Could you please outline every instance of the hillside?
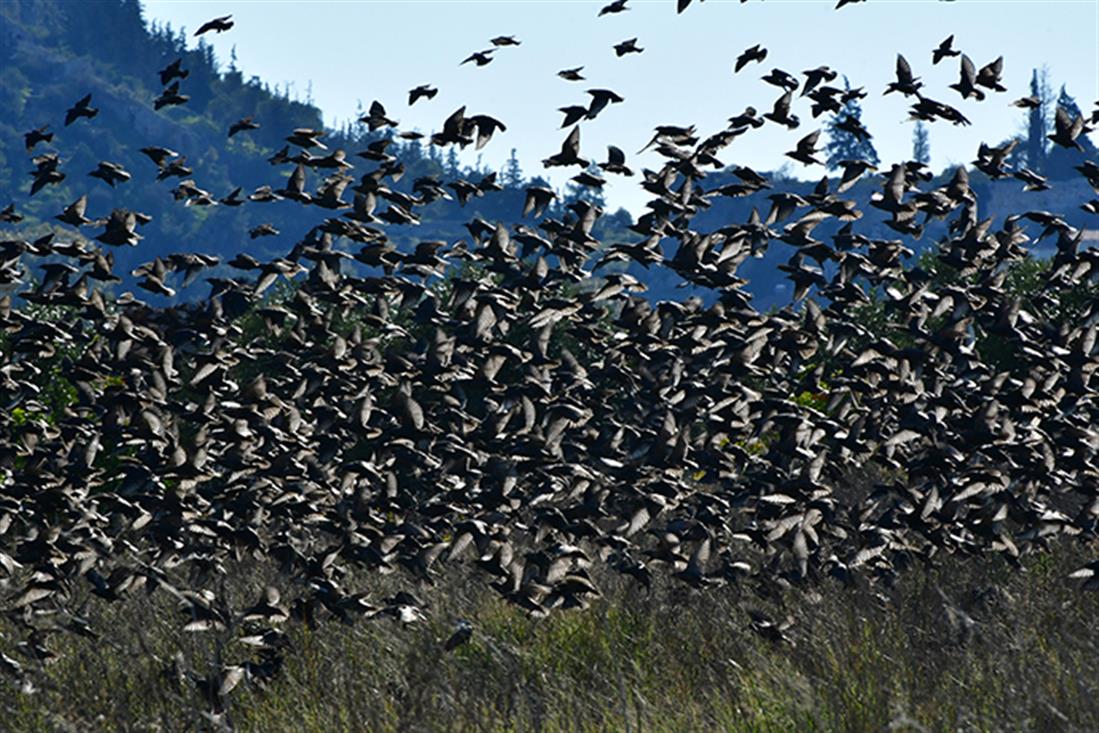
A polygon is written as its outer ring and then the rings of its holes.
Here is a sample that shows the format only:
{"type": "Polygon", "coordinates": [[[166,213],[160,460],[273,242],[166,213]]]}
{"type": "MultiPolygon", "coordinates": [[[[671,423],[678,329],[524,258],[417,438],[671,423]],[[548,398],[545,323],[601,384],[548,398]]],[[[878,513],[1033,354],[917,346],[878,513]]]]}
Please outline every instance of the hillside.
{"type": "MultiPolygon", "coordinates": [[[[283,187],[289,170],[272,166],[267,159],[287,145],[285,138],[295,128],[323,129],[321,110],[271,89],[267,82],[244,74],[231,63],[224,69],[201,39],[197,49],[186,50],[183,29],[147,27],[137,1],[119,0],[91,3],[67,3],[54,0],[18,0],[0,5],[0,106],[7,112],[0,121],[0,189],[25,217],[19,231],[39,233],[46,225],[72,236],[52,218],[80,195],[87,193],[89,218],[104,216],[115,206],[123,206],[152,216],[140,248],[114,250],[120,273],[182,247],[227,258],[239,252],[242,241],[256,257],[284,256],[303,235],[326,217],[323,209],[312,210],[285,202],[239,206],[183,206],[171,194],[183,177],[154,182],[157,168],[139,149],[153,144],[179,152],[193,172],[185,177],[218,199],[240,186],[245,197],[259,186],[283,187]],[[24,133],[47,124],[54,140],[37,146],[33,154],[59,150],[66,180],[27,199],[31,154],[24,149],[24,133]],[[179,58],[188,75],[181,86],[190,99],[183,105],[154,110],[154,99],[162,90],[155,72],[179,58]],[[99,112],[94,124],[63,125],[65,110],[88,92],[99,112]],[[115,189],[86,174],[104,160],[121,164],[134,178],[115,189]],[[227,138],[229,126],[246,116],[254,117],[261,127],[227,138]],[[250,241],[248,232],[259,224],[272,224],[281,234],[250,241]]],[[[475,199],[465,206],[443,199],[422,209],[419,236],[451,240],[468,236],[464,224],[476,216],[489,220],[516,218],[522,209],[526,179],[509,181],[496,196],[475,199]]],[[[406,167],[399,190],[408,193],[417,179],[433,175],[446,184],[465,177],[475,184],[491,171],[470,169],[415,140],[397,140],[387,151],[406,167]]],[[[339,130],[329,130],[325,139],[329,149],[345,149],[359,176],[376,166],[353,155],[384,135],[359,124],[348,124],[339,130]]],[[[401,226],[389,226],[391,240],[402,246],[414,244],[401,226]]],[[[601,228],[630,223],[624,211],[603,221],[601,228]]],[[[325,171],[310,172],[309,190],[319,184],[325,171]]]]}

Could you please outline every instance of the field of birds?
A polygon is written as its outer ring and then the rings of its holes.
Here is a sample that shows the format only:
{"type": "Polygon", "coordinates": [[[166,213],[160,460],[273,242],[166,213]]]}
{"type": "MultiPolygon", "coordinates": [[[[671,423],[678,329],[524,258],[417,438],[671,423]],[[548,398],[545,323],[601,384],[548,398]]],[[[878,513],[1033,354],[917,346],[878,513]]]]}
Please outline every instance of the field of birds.
{"type": "MultiPolygon", "coordinates": [[[[496,731],[1099,730],[1099,643],[1094,631],[1099,575],[1099,249],[1060,212],[1026,208],[994,222],[969,181],[973,173],[1042,190],[1046,180],[973,132],[977,160],[936,178],[923,163],[847,160],[807,196],[734,161],[736,147],[765,124],[798,130],[785,157],[809,166],[821,152],[812,119],[885,93],[907,97],[912,117],[931,125],[967,125],[966,105],[1037,105],[1005,93],[1002,58],[980,67],[950,37],[915,64],[899,55],[888,89],[838,88],[831,68],[767,74],[777,99],[770,110],[745,109],[720,130],[660,125],[650,141],[663,166],[633,170],[627,152],[612,145],[603,161],[582,146],[583,126],[623,99],[609,89],[591,89],[589,105],[565,111],[564,142],[543,166],[576,170],[575,184],[597,190],[610,177],[633,180],[652,198],[624,238],[597,239],[603,208],[580,197],[557,213],[555,188],[531,184],[508,222],[470,217],[459,240],[418,239],[419,211],[442,199],[465,202],[499,195],[497,180],[407,179],[389,144],[422,136],[427,146],[481,149],[506,125],[460,107],[429,135],[406,130],[376,101],[360,122],[391,135],[357,152],[329,148],[326,129],[285,129],[286,147],[271,157],[270,183],[251,190],[205,191],[182,152],[132,134],[147,164],[138,171],[104,159],[91,175],[108,185],[117,205],[96,211],[85,194],[58,208],[48,233],[26,231],[21,210],[41,192],[87,173],[65,168],[67,131],[100,123],[94,92],[25,134],[27,187],[0,195],[0,379],[0,730],[496,731]],[[159,187],[181,207],[305,207],[326,216],[281,257],[214,256],[185,241],[128,272],[116,272],[114,252],[141,247],[152,216],[125,206],[132,187],[159,187]],[[783,308],[757,309],[737,267],[780,243],[793,253],[781,266],[793,296],[783,308]],[[717,198],[761,194],[769,206],[705,230],[692,223],[717,198]],[[690,298],[654,302],[636,273],[666,270],[692,288],[690,298]],[[932,89],[913,68],[958,64],[959,81],[932,89]],[[869,176],[879,186],[865,212],[844,194],[869,176]],[[863,215],[883,217],[895,238],[873,238],[859,232],[863,215]],[[948,235],[935,243],[919,239],[929,222],[946,222],[948,235]],[[736,183],[710,186],[715,171],[732,172],[736,183]]],[[[1057,107],[1047,144],[1077,152],[1099,118],[1057,107]]],[[[186,65],[179,59],[149,73],[163,88],[152,111],[188,105],[186,65]]],[[[479,67],[523,49],[515,36],[496,37],[464,61],[479,67]]],[[[768,50],[758,45],[730,58],[734,74],[759,66],[768,50]]],[[[194,35],[233,33],[233,16],[214,17],[194,35]]],[[[1076,173],[1099,193],[1099,161],[1082,160],[1076,173]]],[[[252,115],[231,126],[227,136],[247,136],[265,121],[252,115]]],[[[1099,200],[1061,199],[1062,206],[1099,214],[1099,200]]],[[[629,3],[615,0],[592,20],[610,23],[629,3]]],[[[429,84],[410,91],[409,106],[435,96],[429,84]]],[[[669,17],[706,8],[669,0],[669,17]]],[[[614,47],[618,57],[643,51],[636,38],[614,47]]],[[[850,117],[842,128],[858,139],[872,133],[850,117]]],[[[562,83],[583,82],[582,68],[561,71],[562,83]]],[[[859,13],[859,0],[840,0],[843,13],[859,13]]]]}

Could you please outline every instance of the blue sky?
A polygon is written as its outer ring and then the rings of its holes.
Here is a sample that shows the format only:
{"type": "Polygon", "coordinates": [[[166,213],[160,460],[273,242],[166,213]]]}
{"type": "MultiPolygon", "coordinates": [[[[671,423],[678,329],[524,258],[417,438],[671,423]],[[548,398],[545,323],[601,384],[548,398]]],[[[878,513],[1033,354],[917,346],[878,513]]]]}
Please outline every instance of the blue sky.
{"type": "MultiPolygon", "coordinates": [[[[958,106],[975,124],[959,129],[939,121],[930,128],[933,167],[972,160],[981,141],[997,143],[1019,130],[1024,115],[1008,103],[1027,94],[1032,67],[1047,66],[1056,91],[1064,83],[1086,112],[1099,97],[1099,0],[871,0],[835,11],[833,0],[704,0],[676,16],[674,0],[631,0],[628,13],[595,17],[604,0],[318,0],[308,1],[146,0],[146,18],[193,30],[211,17],[232,13],[237,26],[223,35],[206,34],[223,65],[235,45],[240,70],[274,84],[290,83],[303,100],[309,87],[328,124],[354,117],[357,107],[379,99],[403,129],[436,130],[457,107],[497,117],[509,126],[482,151],[484,164],[500,168],[514,146],[527,175],[545,174],[539,161],[556,152],[565,136],[557,107],[588,102],[588,88],[608,88],[627,98],[582,128],[582,154],[603,161],[608,142],[622,146],[635,170],[661,164],[655,153],[636,155],[658,124],[696,124],[703,136],[724,128],[726,119],[750,105],[767,111],[780,93],[759,78],[775,66],[794,73],[827,64],[870,92],[862,115],[885,166],[911,156],[912,123],[906,122],[908,102],[898,94],[882,97],[900,51],[925,82],[928,96],[958,106]],[[1004,54],[1007,93],[991,95],[987,102],[963,101],[948,85],[958,80],[958,59],[931,65],[931,50],[950,33],[979,67],[1004,54]],[[516,35],[523,45],[498,50],[492,63],[482,68],[458,63],[498,35],[516,35]],[[770,49],[766,61],[733,75],[733,59],[756,42],[770,49]],[[407,107],[407,90],[427,82],[441,89],[436,99],[407,107]],[[618,59],[611,46],[634,36],[645,52],[618,59]],[[588,82],[570,83],[556,77],[557,70],[584,65],[588,82]]],[[[823,125],[810,119],[808,99],[795,106],[803,125],[793,132],[771,124],[737,140],[724,153],[721,160],[767,170],[780,166],[798,138],[823,125]]],[[[612,176],[607,202],[639,212],[647,197],[635,181],[612,176]]],[[[817,179],[825,170],[791,162],[794,176],[817,179]]],[[[558,186],[577,171],[557,169],[549,178],[558,186]]]]}

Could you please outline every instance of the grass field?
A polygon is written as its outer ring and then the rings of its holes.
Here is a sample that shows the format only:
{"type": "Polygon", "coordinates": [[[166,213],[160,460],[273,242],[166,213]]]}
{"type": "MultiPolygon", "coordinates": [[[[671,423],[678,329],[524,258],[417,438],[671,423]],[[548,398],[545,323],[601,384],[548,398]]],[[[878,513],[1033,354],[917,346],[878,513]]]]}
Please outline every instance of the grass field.
{"type": "MultiPolygon", "coordinates": [[[[294,623],[286,626],[291,646],[279,675],[266,687],[246,677],[228,697],[222,720],[241,731],[908,731],[1099,730],[1099,645],[1094,626],[1099,600],[1065,577],[1095,549],[1065,543],[1029,558],[1022,573],[993,558],[946,559],[940,567],[912,569],[892,588],[842,587],[833,581],[761,595],[750,585],[699,592],[660,582],[649,592],[603,577],[606,594],[590,607],[534,620],[456,573],[440,586],[422,591],[429,607],[426,620],[406,626],[388,617],[348,625],[328,619],[313,629],[294,623]],[[786,641],[769,640],[752,628],[749,611],[764,613],[777,623],[792,618],[786,641]],[[442,647],[458,618],[474,619],[474,634],[469,642],[448,653],[442,647]]],[[[61,658],[41,669],[33,690],[10,687],[0,698],[0,729],[7,731],[166,731],[218,729],[192,676],[202,677],[250,655],[239,643],[224,646],[225,632],[184,633],[179,613],[162,593],[114,604],[91,604],[87,610],[92,629],[112,629],[97,640],[69,633],[50,635],[49,645],[61,658]]],[[[265,569],[246,566],[233,571],[239,585],[228,589],[243,605],[262,585],[265,569]]],[[[0,628],[0,650],[34,668],[13,646],[18,631],[6,620],[0,628]]]]}

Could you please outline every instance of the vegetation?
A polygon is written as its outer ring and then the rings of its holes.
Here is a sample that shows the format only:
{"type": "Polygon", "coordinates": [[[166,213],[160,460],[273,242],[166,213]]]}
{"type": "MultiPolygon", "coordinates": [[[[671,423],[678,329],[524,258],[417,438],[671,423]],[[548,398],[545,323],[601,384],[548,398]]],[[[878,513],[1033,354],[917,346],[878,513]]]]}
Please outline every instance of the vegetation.
{"type": "MultiPolygon", "coordinates": [[[[1028,559],[1022,574],[999,560],[948,560],[912,571],[896,588],[846,588],[831,580],[805,588],[792,587],[766,600],[734,587],[699,593],[658,581],[649,593],[605,577],[606,594],[587,609],[535,621],[459,574],[442,582],[425,621],[406,628],[393,619],[349,626],[293,627],[287,640],[293,652],[275,680],[245,679],[229,704],[227,718],[238,731],[639,731],[930,731],[1094,730],[1099,724],[1099,682],[1092,670],[1099,646],[1092,629],[1099,602],[1094,594],[1081,595],[1064,577],[1089,555],[1081,545],[1058,543],[1028,559]],[[783,642],[771,640],[752,629],[752,612],[780,620],[797,615],[783,642]],[[448,653],[441,647],[459,618],[476,619],[471,641],[448,653]]],[[[124,731],[203,729],[206,704],[186,675],[208,676],[223,663],[248,657],[244,645],[181,631],[163,597],[140,595],[121,604],[89,606],[92,627],[114,629],[109,638],[65,637],[34,694],[0,695],[0,711],[7,731],[117,730],[124,731]]],[[[230,572],[230,596],[250,599],[278,571],[249,563],[230,572]]],[[[9,628],[0,620],[0,652],[12,653],[9,628]]]]}

